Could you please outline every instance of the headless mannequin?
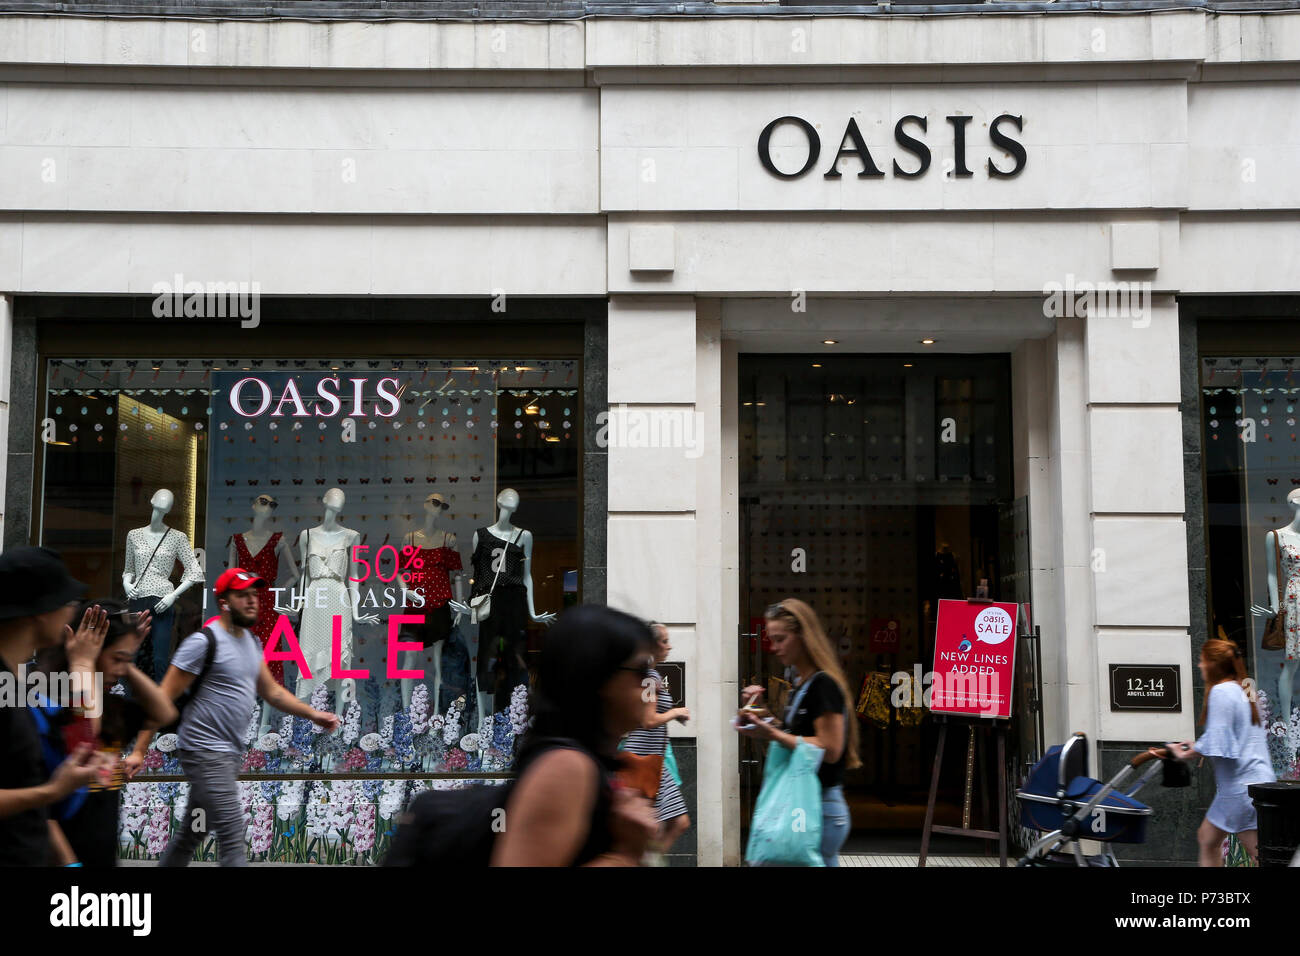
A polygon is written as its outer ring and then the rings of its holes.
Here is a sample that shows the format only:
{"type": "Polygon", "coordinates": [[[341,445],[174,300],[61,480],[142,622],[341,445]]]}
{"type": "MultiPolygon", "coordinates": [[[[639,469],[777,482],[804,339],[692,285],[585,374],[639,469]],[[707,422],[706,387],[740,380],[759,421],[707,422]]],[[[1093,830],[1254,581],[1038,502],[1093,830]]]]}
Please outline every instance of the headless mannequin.
{"type": "MultiPolygon", "coordinates": [[[[1277,543],[1283,546],[1300,544],[1300,489],[1288,494],[1287,503],[1293,514],[1291,522],[1283,528],[1268,532],[1265,539],[1267,578],[1271,604],[1269,609],[1271,614],[1278,614],[1281,609],[1279,599],[1279,576],[1283,573],[1277,562],[1277,543]]],[[[1294,680],[1300,665],[1300,659],[1289,659],[1282,662],[1277,690],[1278,710],[1273,719],[1282,719],[1289,727],[1292,705],[1294,680]]],[[[1287,620],[1286,625],[1293,627],[1300,623],[1287,620]]],[[[1282,588],[1285,593],[1286,581],[1281,581],[1282,588]]]]}
{"type": "MultiPolygon", "coordinates": [[[[174,499],[173,493],[166,489],[159,489],[150,500],[153,509],[150,524],[135,531],[147,533],[150,550],[171,530],[165,525],[163,520],[173,507],[174,499]]],[[[177,598],[201,577],[197,579],[187,576],[171,591],[160,597],[153,609],[154,616],[160,615],[172,607],[177,598]]],[[[141,592],[135,575],[131,572],[124,572],[122,579],[126,595],[129,600],[151,596],[141,592]]],[[[164,572],[169,573],[172,568],[166,568],[164,572]]],[[[149,559],[146,553],[144,560],[149,559]]],[[[154,570],[161,570],[155,566],[154,570]]]]}
{"type": "MultiPolygon", "coordinates": [[[[531,564],[533,537],[529,531],[517,529],[511,522],[511,518],[519,506],[519,495],[514,489],[506,488],[497,496],[499,510],[497,522],[484,530],[500,541],[503,550],[511,541],[523,549],[523,580],[526,593],[526,606],[529,619],[537,623],[549,624],[555,620],[556,614],[552,612],[537,613],[535,609],[531,564]]],[[[493,712],[492,703],[493,693],[479,690],[478,697],[480,719],[493,712]]],[[[453,600],[450,605],[457,614],[457,620],[471,612],[467,604],[453,600]]],[[[484,646],[480,639],[478,650],[480,675],[486,663],[485,657],[492,649],[484,646]]],[[[484,593],[491,584],[490,580],[486,582],[475,582],[477,591],[484,593]]],[[[474,551],[478,549],[480,532],[476,531],[472,540],[474,551]]],[[[517,648],[507,648],[506,653],[517,654],[517,648]]],[[[522,667],[524,663],[520,659],[515,665],[522,667]]],[[[502,560],[506,560],[503,551],[502,560]]]]}
{"type": "MultiPolygon", "coordinates": [[[[253,500],[251,508],[252,519],[249,529],[243,533],[244,545],[250,555],[256,558],[269,541],[273,533],[269,526],[275,505],[263,503],[263,495],[253,500]]],[[[289,579],[298,580],[299,570],[287,537],[282,535],[276,544],[274,551],[277,563],[277,576],[282,578],[285,568],[289,571],[289,579]]],[[[259,736],[269,733],[279,713],[263,700],[260,705],[259,736]]],[[[228,567],[239,567],[238,550],[233,535],[228,550],[228,567]]],[[[269,603],[274,600],[273,591],[261,597],[269,603]]],[[[278,587],[279,580],[268,580],[268,587],[278,587]]],[[[274,611],[287,614],[287,609],[272,605],[274,611]]],[[[251,571],[256,569],[244,568],[251,571]]]]}
{"type": "MultiPolygon", "coordinates": [[[[456,548],[456,535],[437,529],[444,509],[438,501],[426,499],[424,505],[425,519],[423,524],[406,535],[403,544],[420,549],[456,548]]],[[[434,662],[432,705],[431,714],[441,714],[439,694],[441,682],[441,656],[444,642],[440,640],[432,645],[434,662]]],[[[415,613],[420,613],[420,598],[407,588],[405,580],[400,575],[402,602],[415,613]]],[[[401,678],[401,695],[404,708],[408,709],[417,678],[401,678]]],[[[401,669],[415,669],[421,651],[402,651],[401,669]]]]}
{"type": "MultiPolygon", "coordinates": [[[[251,508],[252,518],[249,529],[243,532],[244,543],[250,554],[256,556],[266,544],[274,532],[269,526],[273,512],[272,506],[260,504],[255,500],[251,508]]],[[[298,578],[298,567],[292,549],[286,537],[282,536],[276,547],[275,552],[281,568],[288,567],[291,578],[298,578]]],[[[233,537],[228,552],[228,567],[238,567],[236,548],[233,537]]],[[[268,582],[274,586],[277,582],[268,582]]]]}
{"type": "Polygon", "coordinates": [[[170,658],[173,619],[170,611],[178,597],[204,577],[190,543],[184,536],[165,525],[164,518],[174,507],[174,495],[168,489],[158,489],[151,499],[152,513],[149,525],[128,532],[127,549],[127,567],[122,577],[125,594],[133,610],[152,610],[154,625],[146,645],[141,647],[138,664],[156,680],[161,680],[170,658]],[[179,585],[171,586],[170,575],[177,559],[186,568],[179,585]]]}
{"type": "MultiPolygon", "coordinates": [[[[377,615],[360,613],[360,595],[357,580],[361,575],[361,567],[352,558],[352,546],[360,541],[359,533],[340,525],[338,517],[346,501],[342,489],[334,488],[326,492],[322,500],[325,510],[321,525],[300,533],[298,543],[301,567],[305,573],[307,584],[299,630],[300,644],[306,644],[308,628],[313,630],[312,646],[332,647],[332,614],[345,615],[343,633],[350,634],[352,623],[375,624],[379,619],[377,615]],[[315,607],[316,570],[311,566],[310,557],[312,546],[331,551],[342,548],[346,555],[340,582],[334,587],[346,592],[346,600],[335,607],[315,607]],[[313,633],[319,625],[323,633],[313,633]]],[[[308,700],[319,683],[329,678],[329,657],[322,668],[312,668],[311,680],[299,675],[296,692],[299,699],[308,700]]],[[[335,699],[335,712],[342,718],[348,706],[356,697],[355,679],[344,678],[335,699]]],[[[351,665],[349,642],[345,640],[341,660],[342,669],[348,669],[351,665]]]]}

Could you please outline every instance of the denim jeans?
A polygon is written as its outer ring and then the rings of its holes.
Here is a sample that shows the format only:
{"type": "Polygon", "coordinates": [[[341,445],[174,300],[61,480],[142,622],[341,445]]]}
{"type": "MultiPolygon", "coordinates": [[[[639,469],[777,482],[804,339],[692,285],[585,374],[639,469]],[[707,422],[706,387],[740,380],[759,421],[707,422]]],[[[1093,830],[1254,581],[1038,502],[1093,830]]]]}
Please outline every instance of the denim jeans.
{"type": "MultiPolygon", "coordinates": [[[[138,651],[136,663],[139,668],[156,683],[161,683],[170,663],[172,647],[172,638],[175,610],[174,605],[162,613],[154,615],[150,633],[138,651]]],[[[127,607],[132,611],[153,610],[160,598],[150,596],[131,600],[127,607]]]]}
{"type": "Polygon", "coordinates": [[[821,854],[827,867],[837,867],[839,851],[846,840],[850,830],[850,816],[841,785],[823,789],[821,854]]]}
{"type": "Polygon", "coordinates": [[[181,765],[190,784],[189,799],[185,815],[178,824],[169,845],[160,860],[160,865],[166,867],[182,867],[188,864],[195,849],[210,831],[216,834],[219,864],[224,867],[247,866],[246,826],[239,797],[237,776],[241,763],[241,754],[183,750],[179,754],[181,765]]]}

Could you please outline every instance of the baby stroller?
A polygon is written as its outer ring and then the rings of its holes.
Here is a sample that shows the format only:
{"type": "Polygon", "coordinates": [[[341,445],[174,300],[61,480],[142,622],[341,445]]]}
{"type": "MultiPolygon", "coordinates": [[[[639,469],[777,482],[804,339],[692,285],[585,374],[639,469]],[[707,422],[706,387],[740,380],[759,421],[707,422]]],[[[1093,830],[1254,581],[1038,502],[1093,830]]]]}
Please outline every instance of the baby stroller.
{"type": "Polygon", "coordinates": [[[1052,747],[1032,769],[1024,787],[1016,791],[1020,809],[1020,824],[1028,829],[1047,832],[1028,849],[1018,866],[1076,865],[1081,866],[1118,866],[1111,843],[1141,844],[1145,839],[1146,824],[1153,811],[1134,795],[1159,772],[1163,770],[1163,786],[1188,786],[1191,778],[1187,765],[1170,756],[1166,748],[1140,753],[1105,784],[1088,776],[1088,743],[1085,735],[1077,732],[1062,746],[1052,747]],[[1105,847],[1101,854],[1089,857],[1083,853],[1080,840],[1100,841],[1105,847]],[[1073,856],[1062,852],[1068,843],[1073,856]],[[1150,766],[1139,774],[1139,768],[1150,762],[1150,766]],[[1137,776],[1136,780],[1128,790],[1123,789],[1137,776]]]}

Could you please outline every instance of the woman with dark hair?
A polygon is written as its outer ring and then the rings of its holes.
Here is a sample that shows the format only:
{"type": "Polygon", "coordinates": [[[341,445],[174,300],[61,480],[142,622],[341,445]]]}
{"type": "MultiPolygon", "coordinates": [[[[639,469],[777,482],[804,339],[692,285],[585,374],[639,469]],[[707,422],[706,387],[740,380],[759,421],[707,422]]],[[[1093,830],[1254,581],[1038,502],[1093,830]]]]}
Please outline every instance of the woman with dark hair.
{"type": "MultiPolygon", "coordinates": [[[[670,752],[668,725],[671,720],[687,721],[690,715],[688,707],[673,707],[673,697],[657,668],[648,674],[654,685],[654,694],[644,693],[646,713],[641,727],[627,736],[624,745],[628,753],[643,756],[662,756],[664,760],[654,807],[661,829],[651,848],[660,861],[679,837],[689,828],[690,822],[684,797],[673,775],[667,758],[670,752]]],[[[656,664],[666,661],[672,648],[668,627],[654,622],[650,626],[656,640],[654,658],[656,664]]]]}
{"type": "Polygon", "coordinates": [[[1244,688],[1245,664],[1237,644],[1216,638],[1204,645],[1198,665],[1207,688],[1201,718],[1206,730],[1195,743],[1188,741],[1175,745],[1175,756],[1186,761],[1198,756],[1210,757],[1214,769],[1217,793],[1198,831],[1199,865],[1205,867],[1223,866],[1222,843],[1229,833],[1235,834],[1253,861],[1258,859],[1258,835],[1256,811],[1247,789],[1250,784],[1275,781],[1257,705],[1244,688]]]}
{"type": "Polygon", "coordinates": [[[133,743],[142,728],[163,726],[175,719],[177,710],[154,682],[134,665],[135,656],[151,627],[150,612],[131,612],[122,604],[107,598],[81,604],[73,620],[79,620],[95,607],[99,627],[65,631],[65,640],[37,655],[37,669],[47,674],[79,672],[89,693],[83,696],[80,712],[64,709],[56,719],[66,739],[78,736],[91,742],[101,755],[103,770],[99,781],[90,785],[85,800],[75,812],[57,823],[64,839],[55,838],[56,849],[65,864],[75,862],[87,867],[115,867],[118,856],[118,822],[122,787],[141,767],[145,753],[135,750],[123,761],[121,752],[133,743]],[[125,684],[132,697],[106,692],[119,681],[125,684]]]}
{"type": "Polygon", "coordinates": [[[505,807],[508,825],[495,841],[491,863],[496,866],[637,866],[658,828],[651,802],[632,792],[618,787],[614,779],[617,745],[622,736],[640,726],[645,714],[643,686],[653,667],[653,636],[647,624],[625,613],[598,606],[579,606],[566,611],[550,629],[543,644],[531,697],[532,725],[520,745],[518,779],[505,807]]]}

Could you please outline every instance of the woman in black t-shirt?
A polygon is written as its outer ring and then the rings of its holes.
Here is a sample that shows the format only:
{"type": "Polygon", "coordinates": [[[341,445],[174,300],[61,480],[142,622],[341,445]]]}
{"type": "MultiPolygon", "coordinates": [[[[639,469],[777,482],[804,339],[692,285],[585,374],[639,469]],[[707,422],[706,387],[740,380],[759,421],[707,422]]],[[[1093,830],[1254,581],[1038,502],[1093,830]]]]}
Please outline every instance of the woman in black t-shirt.
{"type": "Polygon", "coordinates": [[[70,659],[95,661],[93,672],[102,674],[102,711],[97,718],[85,713],[101,710],[96,701],[83,698],[83,708],[61,710],[55,722],[66,739],[82,737],[91,741],[103,757],[101,776],[87,788],[86,799],[74,813],[56,822],[65,840],[54,839],[62,863],[78,862],[87,867],[113,867],[118,859],[118,826],[121,793],[126,782],[139,770],[144,754],[133,753],[124,760],[122,755],[145,726],[160,727],[175,719],[177,709],[157,685],[134,665],[135,655],[150,628],[150,612],[134,613],[118,602],[103,599],[86,603],[75,613],[78,620],[89,606],[97,605],[107,613],[107,632],[66,634],[65,641],[38,654],[37,667],[47,673],[68,672],[70,659]],[[107,693],[118,681],[125,684],[132,697],[107,693]],[[71,642],[88,642],[88,646],[72,647],[71,642]]]}
{"type": "MultiPolygon", "coordinates": [[[[814,610],[798,599],[787,599],[769,608],[765,614],[766,634],[780,663],[797,671],[799,680],[784,718],[785,730],[760,720],[749,720],[738,727],[739,732],[763,740],[770,740],[793,751],[800,737],[825,751],[818,773],[823,792],[822,855],[826,866],[838,866],[838,854],[850,830],[851,823],[842,788],[844,769],[862,766],[858,757],[858,728],[848,709],[849,694],[843,672],[814,610]]],[[[763,687],[751,686],[744,689],[745,698],[751,700],[763,694],[763,687]]]]}

